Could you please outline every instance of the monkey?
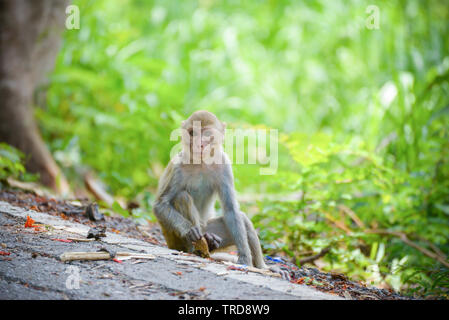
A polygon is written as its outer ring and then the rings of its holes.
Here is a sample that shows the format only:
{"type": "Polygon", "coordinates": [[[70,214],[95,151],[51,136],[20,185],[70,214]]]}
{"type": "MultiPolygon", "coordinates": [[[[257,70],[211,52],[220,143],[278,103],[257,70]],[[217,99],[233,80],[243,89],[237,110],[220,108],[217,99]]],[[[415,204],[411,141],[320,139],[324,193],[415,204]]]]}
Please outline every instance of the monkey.
{"type": "Polygon", "coordinates": [[[181,151],[170,160],[159,181],[158,189],[153,206],[154,213],[160,225],[165,239],[169,248],[192,253],[194,249],[192,244],[204,237],[207,242],[210,252],[222,250],[233,245],[237,246],[238,256],[237,263],[264,269],[270,269],[281,274],[283,278],[290,280],[289,273],[276,267],[268,268],[264,261],[261,247],[257,233],[250,219],[240,209],[237,200],[231,163],[223,148],[224,135],[226,123],[222,122],[212,113],[204,110],[194,112],[189,118],[181,122],[181,151]],[[215,205],[217,198],[220,202],[223,216],[216,216],[215,205]]]}

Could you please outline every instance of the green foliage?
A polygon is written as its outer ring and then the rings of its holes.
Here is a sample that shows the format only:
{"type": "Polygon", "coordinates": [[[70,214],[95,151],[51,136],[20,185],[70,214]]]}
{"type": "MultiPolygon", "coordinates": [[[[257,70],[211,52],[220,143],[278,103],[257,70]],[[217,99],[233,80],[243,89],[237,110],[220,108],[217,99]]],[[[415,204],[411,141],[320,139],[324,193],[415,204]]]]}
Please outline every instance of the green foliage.
{"type": "Polygon", "coordinates": [[[21,152],[5,143],[0,143],[0,181],[5,180],[10,177],[15,178],[19,178],[25,173],[25,169],[23,164],[24,156],[21,152]]]}
{"type": "MultiPolygon", "coordinates": [[[[447,136],[441,143],[440,158],[435,159],[441,168],[437,171],[426,170],[410,173],[387,165],[389,161],[356,145],[351,144],[337,145],[328,139],[306,138],[302,135],[291,135],[284,141],[290,147],[294,158],[302,165],[298,188],[303,191],[302,201],[259,203],[261,212],[252,219],[260,229],[264,247],[271,252],[281,250],[298,261],[304,252],[311,251],[315,254],[327,247],[331,248],[330,254],[326,256],[324,269],[333,270],[338,269],[354,278],[363,279],[378,283],[385,281],[398,291],[405,284],[412,284],[409,291],[448,297],[447,282],[443,281],[448,269],[422,266],[436,264],[434,260],[408,246],[397,237],[374,232],[378,230],[404,233],[419,246],[428,248],[430,242],[446,254],[449,250],[449,223],[446,203],[449,198],[449,174],[447,136]],[[323,141],[329,141],[326,147],[323,141]],[[308,149],[308,156],[303,156],[308,149]],[[317,152],[321,148],[326,151],[317,152]]],[[[428,163],[430,170],[435,164],[428,163]]]]}
{"type": "Polygon", "coordinates": [[[26,172],[25,165],[25,156],[22,152],[15,148],[5,143],[0,143],[0,187],[2,182],[6,182],[7,178],[11,178],[22,181],[29,182],[34,182],[39,179],[39,175],[26,172]]]}
{"type": "MultiPolygon", "coordinates": [[[[371,30],[365,27],[366,10],[372,1],[196,1],[155,1],[129,0],[121,2],[77,0],[81,15],[81,30],[67,30],[47,95],[47,110],[37,109],[43,134],[65,174],[72,175],[83,165],[94,169],[115,195],[139,199],[150,207],[148,192],[154,191],[161,168],[168,162],[170,151],[176,142],[169,140],[170,133],[195,109],[209,109],[232,128],[263,126],[280,130],[279,165],[276,175],[261,176],[258,165],[234,165],[236,186],[240,193],[279,193],[279,201],[258,202],[253,220],[259,229],[265,251],[273,253],[282,251],[298,260],[307,252],[317,252],[330,245],[331,251],[322,259],[323,269],[339,269],[354,277],[419,293],[448,297],[447,269],[395,236],[369,233],[373,229],[404,233],[419,246],[433,250],[430,244],[447,256],[449,252],[449,99],[449,7],[447,1],[376,1],[380,14],[379,29],[371,30]],[[300,201],[281,201],[287,192],[303,192],[300,201]]],[[[244,209],[255,208],[249,203],[244,209]]]]}

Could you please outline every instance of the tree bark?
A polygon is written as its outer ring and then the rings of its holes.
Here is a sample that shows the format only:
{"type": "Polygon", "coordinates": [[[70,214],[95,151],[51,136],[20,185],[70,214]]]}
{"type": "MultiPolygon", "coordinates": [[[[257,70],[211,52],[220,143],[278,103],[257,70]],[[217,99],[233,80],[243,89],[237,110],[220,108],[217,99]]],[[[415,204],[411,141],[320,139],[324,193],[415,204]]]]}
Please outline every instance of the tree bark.
{"type": "Polygon", "coordinates": [[[0,140],[16,147],[27,155],[26,166],[28,171],[40,174],[41,183],[57,191],[68,192],[68,184],[43,141],[34,117],[33,108],[33,94],[37,86],[42,85],[45,81],[47,74],[53,67],[55,59],[61,43],[61,35],[66,17],[65,10],[70,0],[0,0],[0,140]]]}

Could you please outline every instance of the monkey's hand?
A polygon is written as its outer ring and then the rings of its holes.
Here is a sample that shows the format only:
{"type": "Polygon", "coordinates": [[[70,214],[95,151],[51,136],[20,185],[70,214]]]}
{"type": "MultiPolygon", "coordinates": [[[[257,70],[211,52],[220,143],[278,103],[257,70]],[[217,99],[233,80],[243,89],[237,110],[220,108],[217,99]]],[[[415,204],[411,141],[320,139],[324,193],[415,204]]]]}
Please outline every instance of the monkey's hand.
{"type": "Polygon", "coordinates": [[[288,271],[284,270],[277,266],[270,266],[269,269],[271,271],[280,274],[283,279],[290,281],[291,279],[290,273],[288,271]]]}
{"type": "Polygon", "coordinates": [[[201,237],[200,229],[198,227],[194,226],[189,230],[185,236],[187,240],[187,241],[191,242],[195,242],[201,239],[202,235],[201,237]]]}
{"type": "Polygon", "coordinates": [[[204,235],[204,236],[206,240],[210,251],[212,251],[219,248],[220,244],[221,244],[222,240],[220,237],[213,233],[209,233],[207,231],[204,235]]]}

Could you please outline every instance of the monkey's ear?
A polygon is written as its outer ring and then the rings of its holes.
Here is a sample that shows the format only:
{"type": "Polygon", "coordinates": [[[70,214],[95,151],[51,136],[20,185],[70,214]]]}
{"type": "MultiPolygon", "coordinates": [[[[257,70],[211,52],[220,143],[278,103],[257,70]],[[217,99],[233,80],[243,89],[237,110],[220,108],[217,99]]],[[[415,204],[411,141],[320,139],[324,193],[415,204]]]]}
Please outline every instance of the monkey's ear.
{"type": "Polygon", "coordinates": [[[223,131],[226,127],[227,123],[226,122],[222,122],[222,125],[223,131]]]}
{"type": "Polygon", "coordinates": [[[185,122],[187,121],[183,120],[181,123],[181,126],[184,127],[185,126],[185,122]]]}

